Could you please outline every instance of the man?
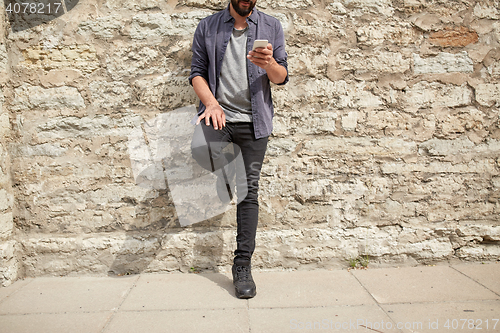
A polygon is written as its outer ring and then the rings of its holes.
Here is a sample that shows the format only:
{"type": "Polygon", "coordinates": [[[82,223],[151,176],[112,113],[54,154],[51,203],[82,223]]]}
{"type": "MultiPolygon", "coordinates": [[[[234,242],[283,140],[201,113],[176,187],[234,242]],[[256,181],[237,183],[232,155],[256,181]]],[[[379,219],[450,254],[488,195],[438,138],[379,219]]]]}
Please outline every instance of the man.
{"type": "Polygon", "coordinates": [[[251,274],[251,258],[255,248],[255,239],[258,220],[258,183],[269,136],[272,130],[273,107],[271,95],[270,82],[281,84],[288,83],[287,57],[283,30],[278,20],[255,9],[256,0],[231,0],[227,8],[200,21],[195,33],[192,46],[193,56],[189,80],[200,100],[197,123],[192,144],[192,154],[199,164],[210,171],[223,170],[222,174],[217,183],[217,191],[221,200],[225,200],[221,194],[226,188],[231,199],[234,188],[234,177],[236,177],[238,199],[237,212],[237,247],[232,270],[236,296],[240,298],[250,298],[256,295],[256,287],[251,274]],[[242,156],[245,170],[233,170],[225,167],[240,152],[242,156]],[[267,48],[262,47],[252,51],[253,44],[256,39],[268,40],[267,48]],[[233,156],[222,150],[231,142],[235,151],[233,156]]]}

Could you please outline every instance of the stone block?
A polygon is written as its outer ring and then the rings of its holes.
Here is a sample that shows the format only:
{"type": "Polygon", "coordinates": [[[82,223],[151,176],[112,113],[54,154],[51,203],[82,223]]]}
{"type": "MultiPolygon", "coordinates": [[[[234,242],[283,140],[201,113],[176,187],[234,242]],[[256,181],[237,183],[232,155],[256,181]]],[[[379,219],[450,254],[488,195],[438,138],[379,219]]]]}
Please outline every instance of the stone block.
{"type": "Polygon", "coordinates": [[[388,137],[379,139],[366,138],[360,137],[347,137],[343,138],[335,137],[329,138],[316,138],[309,140],[305,143],[303,153],[308,155],[325,156],[334,156],[338,154],[353,154],[357,156],[365,155],[382,157],[385,156],[402,156],[414,154],[416,151],[417,147],[414,142],[410,142],[397,138],[392,138],[388,137]]]}
{"type": "Polygon", "coordinates": [[[494,226],[482,224],[472,223],[468,223],[466,224],[462,224],[458,225],[456,231],[458,235],[462,237],[466,236],[468,237],[472,236],[475,237],[479,237],[487,241],[500,241],[500,226],[494,226]]]}
{"type": "Polygon", "coordinates": [[[193,104],[197,102],[197,97],[193,89],[190,85],[187,76],[177,75],[171,72],[164,74],[164,75],[139,79],[134,82],[134,89],[140,105],[157,108],[162,110],[166,108],[169,110],[187,105],[193,104]]]}
{"type": "Polygon", "coordinates": [[[293,35],[289,37],[300,39],[301,43],[306,45],[312,42],[318,42],[322,45],[328,44],[328,37],[344,37],[347,33],[343,28],[336,24],[330,19],[310,11],[299,14],[296,12],[292,12],[292,17],[290,25],[289,23],[289,28],[293,28],[293,35]],[[314,25],[309,24],[311,21],[315,21],[314,25]]]}
{"type": "Polygon", "coordinates": [[[279,0],[275,1],[269,0],[261,0],[263,1],[258,1],[257,6],[266,9],[276,9],[281,10],[286,9],[291,10],[306,9],[314,6],[314,2],[311,0],[301,0],[293,1],[279,0]]]}
{"type": "Polygon", "coordinates": [[[442,30],[437,31],[433,32],[429,35],[429,40],[431,43],[445,47],[449,46],[456,47],[463,47],[468,45],[472,43],[476,43],[479,39],[478,33],[466,27],[461,26],[459,27],[448,27],[442,30]]]}
{"type": "Polygon", "coordinates": [[[287,48],[287,53],[289,54],[288,63],[288,70],[291,75],[304,75],[312,77],[318,77],[325,74],[328,64],[328,56],[331,51],[329,47],[325,46],[318,47],[304,46],[297,48],[292,46],[287,48]]]}
{"type": "Polygon", "coordinates": [[[115,15],[100,17],[96,19],[82,22],[77,26],[79,27],[78,34],[90,34],[96,37],[106,39],[115,37],[120,31],[124,27],[124,23],[120,15],[115,14],[115,15]]]}
{"type": "Polygon", "coordinates": [[[328,4],[326,8],[333,14],[336,15],[343,15],[347,14],[347,10],[342,3],[338,2],[332,2],[328,4]]]}
{"type": "Polygon", "coordinates": [[[43,110],[54,110],[69,109],[78,110],[86,107],[85,102],[77,88],[64,86],[55,88],[48,88],[46,89],[39,86],[34,86],[26,83],[14,90],[15,97],[12,102],[12,111],[29,111],[34,109],[43,110]]]}
{"type": "MultiPolygon", "coordinates": [[[[225,9],[227,6],[227,2],[223,0],[180,0],[179,3],[186,6],[198,8],[204,8],[208,9],[217,10],[225,9]]],[[[262,7],[260,1],[259,2],[259,7],[262,7]]]]}
{"type": "Polygon", "coordinates": [[[265,152],[271,156],[275,156],[279,155],[288,154],[294,151],[297,146],[297,143],[292,139],[288,137],[286,138],[278,138],[270,140],[268,145],[267,152],[265,152]]]}
{"type": "Polygon", "coordinates": [[[441,74],[454,72],[471,73],[473,72],[473,61],[469,57],[466,51],[455,54],[441,52],[435,57],[422,58],[417,54],[413,54],[414,66],[414,72],[417,74],[441,74]]]}
{"type": "Polygon", "coordinates": [[[11,212],[7,213],[1,213],[0,211],[0,240],[5,240],[9,238],[12,234],[14,226],[13,221],[13,216],[11,212]]]}
{"type": "Polygon", "coordinates": [[[479,110],[473,107],[467,107],[469,108],[460,109],[455,112],[448,112],[438,113],[436,116],[436,127],[441,132],[440,136],[447,139],[456,139],[465,133],[468,135],[469,139],[476,143],[481,142],[484,137],[488,135],[488,134],[485,130],[494,120],[487,116],[479,110]]]}
{"type": "MultiPolygon", "coordinates": [[[[442,28],[443,24],[442,20],[440,16],[434,13],[430,13],[425,11],[417,14],[411,15],[410,21],[417,27],[425,32],[429,32],[438,30],[442,28]]],[[[421,0],[416,0],[419,1],[421,0]]]]}
{"type": "Polygon", "coordinates": [[[65,86],[69,84],[82,77],[82,72],[78,70],[68,69],[64,69],[62,70],[51,70],[46,74],[40,77],[40,82],[44,88],[56,87],[65,86]]]}
{"type": "Polygon", "coordinates": [[[130,133],[131,129],[140,125],[143,121],[142,117],[129,111],[124,111],[118,118],[101,115],[97,115],[93,117],[88,116],[79,118],[77,117],[67,117],[61,116],[52,118],[48,120],[43,120],[36,128],[38,138],[52,139],[81,138],[91,139],[97,136],[113,136],[126,138],[130,133]]]}
{"type": "Polygon", "coordinates": [[[429,259],[433,260],[438,259],[444,259],[453,255],[454,251],[450,243],[445,239],[431,239],[416,243],[408,243],[404,248],[403,252],[410,254],[414,257],[418,259],[429,259]]]}
{"type": "Polygon", "coordinates": [[[1,190],[0,188],[0,212],[5,211],[11,208],[13,204],[13,197],[11,193],[2,188],[1,190]]]}
{"type": "Polygon", "coordinates": [[[500,11],[497,6],[489,6],[488,4],[484,3],[477,3],[474,7],[473,11],[474,15],[475,16],[482,19],[487,19],[496,20],[500,19],[500,11]]]}
{"type": "Polygon", "coordinates": [[[10,123],[8,113],[4,112],[3,114],[1,111],[1,104],[0,106],[0,140],[1,140],[10,134],[10,123]]]}
{"type": "Polygon", "coordinates": [[[483,84],[479,84],[475,87],[475,91],[476,101],[481,105],[490,107],[493,106],[500,106],[500,84],[489,84],[485,83],[483,84]]]}
{"type": "Polygon", "coordinates": [[[351,16],[352,15],[360,16],[367,13],[378,15],[389,16],[393,15],[394,9],[392,6],[392,2],[388,0],[340,0],[339,2],[343,4],[348,10],[351,16]]]}
{"type": "Polygon", "coordinates": [[[272,120],[274,125],[273,132],[274,135],[279,136],[294,134],[303,134],[307,135],[316,134],[333,134],[336,129],[336,124],[337,114],[331,111],[315,112],[315,110],[311,110],[311,112],[287,112],[286,117],[276,117],[272,120]]]}
{"type": "Polygon", "coordinates": [[[429,118],[422,115],[419,117],[413,117],[406,113],[398,112],[394,110],[378,110],[375,112],[368,112],[366,122],[362,125],[367,134],[376,135],[382,133],[385,135],[406,136],[411,139],[419,141],[429,139],[433,136],[436,130],[436,121],[432,114],[429,118]]]}
{"type": "Polygon", "coordinates": [[[131,0],[106,0],[103,4],[106,8],[114,10],[121,10],[125,9],[137,11],[141,11],[151,9],[159,8],[163,8],[166,3],[165,1],[157,0],[135,0],[129,1],[131,0]]]}
{"type": "Polygon", "coordinates": [[[123,82],[111,81],[113,82],[101,81],[95,81],[89,84],[89,88],[91,97],[91,102],[93,106],[97,108],[108,109],[118,109],[125,108],[129,107],[131,101],[132,95],[132,90],[130,86],[123,82]]]}
{"type": "Polygon", "coordinates": [[[327,202],[331,200],[340,200],[352,202],[363,197],[363,196],[368,189],[362,181],[344,182],[336,182],[329,179],[312,179],[314,180],[302,181],[296,181],[295,183],[296,195],[302,203],[313,201],[314,202],[327,202]]]}
{"type": "Polygon", "coordinates": [[[35,145],[13,146],[13,155],[16,156],[30,157],[39,156],[58,157],[64,155],[68,149],[63,147],[58,143],[42,143],[44,144],[35,145]]]}
{"type": "Polygon", "coordinates": [[[367,89],[365,82],[353,83],[340,80],[333,82],[327,79],[307,79],[302,81],[296,82],[285,90],[276,90],[272,98],[279,104],[296,111],[303,110],[304,107],[309,107],[316,104],[323,105],[327,108],[349,109],[364,108],[376,108],[383,105],[382,100],[367,89]]]}
{"type": "Polygon", "coordinates": [[[48,71],[55,69],[76,69],[87,75],[90,74],[100,67],[100,63],[94,46],[83,44],[64,45],[66,46],[60,45],[49,48],[42,46],[33,46],[22,51],[24,59],[16,65],[33,71],[38,69],[42,69],[48,71]]]}
{"type": "Polygon", "coordinates": [[[166,73],[168,65],[166,56],[157,47],[151,46],[143,46],[139,47],[135,46],[127,46],[129,47],[118,48],[111,54],[106,55],[106,70],[111,76],[113,80],[118,81],[139,76],[154,74],[158,75],[166,73]]]}
{"type": "Polygon", "coordinates": [[[460,86],[450,85],[445,85],[440,83],[421,81],[410,87],[399,98],[408,109],[436,108],[443,107],[457,107],[470,105],[472,102],[472,90],[465,84],[460,86]]]}
{"type": "Polygon", "coordinates": [[[454,221],[461,221],[466,220],[473,216],[476,221],[484,220],[487,221],[495,214],[495,204],[486,202],[458,202],[451,200],[437,200],[424,206],[418,213],[426,216],[429,222],[454,221]]]}
{"type": "Polygon", "coordinates": [[[353,131],[356,129],[358,120],[359,118],[359,112],[351,111],[346,115],[342,117],[342,128],[345,130],[349,131],[353,131]]]}
{"type": "Polygon", "coordinates": [[[399,46],[405,46],[419,43],[423,39],[422,35],[417,33],[413,28],[410,22],[400,21],[381,22],[375,21],[367,25],[363,25],[356,30],[357,41],[359,45],[368,46],[377,46],[389,44],[395,44],[399,46]]]}
{"type": "Polygon", "coordinates": [[[4,242],[0,242],[0,286],[6,287],[13,283],[18,277],[18,272],[20,268],[20,263],[17,258],[17,253],[20,252],[16,241],[12,240],[9,240],[4,242]]]}
{"type": "Polygon", "coordinates": [[[428,154],[434,156],[443,156],[452,155],[463,154],[472,149],[475,145],[467,137],[462,137],[454,140],[443,140],[434,138],[425,142],[421,143],[419,146],[419,152],[428,154]]]}
{"type": "Polygon", "coordinates": [[[500,62],[499,60],[495,60],[497,61],[491,63],[490,65],[486,67],[488,71],[488,73],[494,77],[499,77],[500,75],[500,62]]]}
{"type": "Polygon", "coordinates": [[[396,52],[377,51],[369,54],[364,53],[359,49],[350,49],[336,54],[337,70],[377,71],[378,72],[403,73],[410,69],[411,60],[404,57],[402,53],[396,52]]]}
{"type": "Polygon", "coordinates": [[[7,71],[8,61],[8,56],[5,44],[4,43],[0,43],[0,72],[5,72],[7,71]]]}
{"type": "Polygon", "coordinates": [[[433,174],[444,173],[442,174],[453,173],[458,174],[462,173],[469,174],[473,173],[477,174],[486,173],[484,174],[496,175],[500,174],[496,167],[496,163],[492,160],[485,160],[477,162],[473,161],[467,163],[455,164],[448,162],[431,162],[427,164],[419,163],[412,164],[412,163],[404,164],[406,163],[384,163],[381,167],[381,171],[385,174],[406,174],[414,172],[419,172],[433,174]]]}
{"type": "Polygon", "coordinates": [[[138,40],[159,40],[164,37],[180,35],[183,36],[192,36],[200,20],[213,13],[206,11],[191,11],[186,13],[178,13],[172,14],[162,13],[140,14],[133,17],[130,27],[130,38],[138,40]]]}
{"type": "Polygon", "coordinates": [[[457,257],[462,259],[469,260],[496,260],[500,254],[500,249],[498,246],[482,245],[471,245],[466,247],[461,247],[455,251],[457,257]]]}

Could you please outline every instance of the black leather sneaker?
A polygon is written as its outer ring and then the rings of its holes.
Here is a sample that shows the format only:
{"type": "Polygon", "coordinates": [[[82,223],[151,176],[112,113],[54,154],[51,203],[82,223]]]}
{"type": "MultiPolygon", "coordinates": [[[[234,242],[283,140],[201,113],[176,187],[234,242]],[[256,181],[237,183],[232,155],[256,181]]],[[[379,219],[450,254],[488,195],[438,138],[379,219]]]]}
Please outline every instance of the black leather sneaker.
{"type": "Polygon", "coordinates": [[[237,298],[243,299],[253,298],[256,294],[256,286],[253,280],[251,273],[251,265],[246,266],[242,266],[233,264],[232,269],[233,279],[233,283],[235,287],[235,292],[237,298]]]}

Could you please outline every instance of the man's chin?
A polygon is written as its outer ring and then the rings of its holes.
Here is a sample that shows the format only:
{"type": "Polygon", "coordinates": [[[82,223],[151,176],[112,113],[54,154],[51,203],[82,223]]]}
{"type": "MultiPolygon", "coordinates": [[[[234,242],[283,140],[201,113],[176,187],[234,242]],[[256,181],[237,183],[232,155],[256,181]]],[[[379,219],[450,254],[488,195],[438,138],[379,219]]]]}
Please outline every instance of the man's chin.
{"type": "Polygon", "coordinates": [[[233,6],[237,14],[238,14],[241,16],[246,16],[252,12],[254,6],[252,6],[252,2],[250,1],[238,1],[236,6],[233,6]],[[248,4],[248,6],[241,6],[241,2],[242,3],[248,4]]]}

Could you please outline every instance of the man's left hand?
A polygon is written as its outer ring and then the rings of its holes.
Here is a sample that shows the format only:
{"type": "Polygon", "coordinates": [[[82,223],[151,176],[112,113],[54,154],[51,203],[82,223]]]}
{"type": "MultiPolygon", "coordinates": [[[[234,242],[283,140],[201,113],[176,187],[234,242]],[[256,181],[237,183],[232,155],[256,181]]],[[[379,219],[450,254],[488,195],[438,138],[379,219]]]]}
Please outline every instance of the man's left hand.
{"type": "Polygon", "coordinates": [[[252,63],[266,70],[272,65],[275,61],[273,57],[273,48],[271,43],[267,43],[267,48],[258,48],[253,51],[250,51],[247,57],[252,63]]]}

